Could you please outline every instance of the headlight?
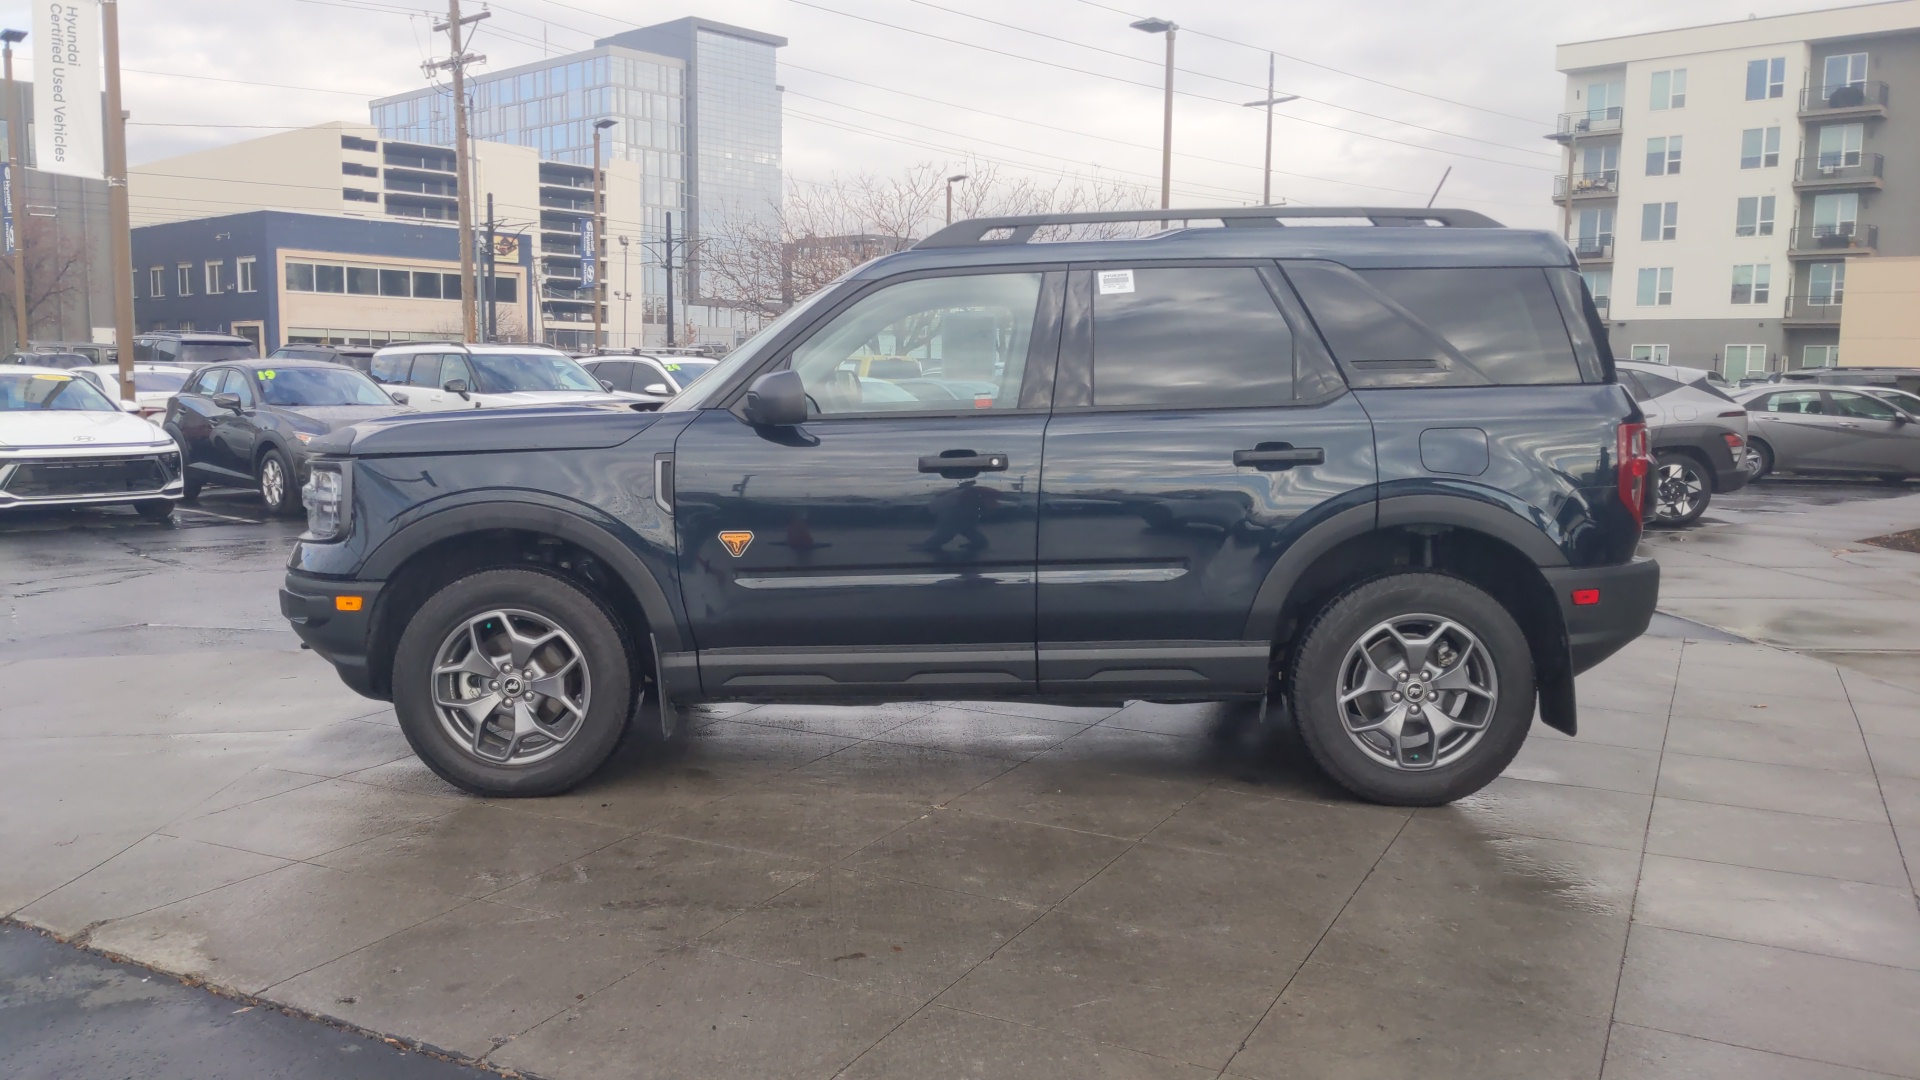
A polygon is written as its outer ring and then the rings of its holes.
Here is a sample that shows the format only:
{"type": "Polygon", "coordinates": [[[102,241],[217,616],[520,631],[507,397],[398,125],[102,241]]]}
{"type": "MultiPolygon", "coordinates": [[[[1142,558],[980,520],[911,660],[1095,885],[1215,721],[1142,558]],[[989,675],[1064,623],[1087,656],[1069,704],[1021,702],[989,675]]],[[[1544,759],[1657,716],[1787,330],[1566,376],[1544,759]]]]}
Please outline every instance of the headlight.
{"type": "Polygon", "coordinates": [[[339,463],[315,463],[310,469],[308,483],[301,489],[308,516],[307,539],[322,542],[337,540],[345,536],[348,524],[347,517],[349,502],[347,497],[345,476],[339,463]]]}
{"type": "Polygon", "coordinates": [[[298,441],[304,444],[308,443],[317,436],[312,433],[296,431],[294,434],[298,441]]]}

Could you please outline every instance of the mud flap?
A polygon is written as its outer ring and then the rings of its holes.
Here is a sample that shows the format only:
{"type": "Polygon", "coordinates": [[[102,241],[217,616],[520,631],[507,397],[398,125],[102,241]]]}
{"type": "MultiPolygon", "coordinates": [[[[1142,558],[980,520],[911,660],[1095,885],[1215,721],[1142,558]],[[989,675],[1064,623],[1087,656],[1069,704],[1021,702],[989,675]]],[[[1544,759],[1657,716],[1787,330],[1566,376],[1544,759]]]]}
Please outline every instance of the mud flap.
{"type": "Polygon", "coordinates": [[[1543,723],[1569,736],[1576,736],[1577,722],[1577,709],[1574,676],[1569,672],[1563,671],[1558,673],[1542,677],[1538,687],[1539,717],[1543,723]]]}
{"type": "Polygon", "coordinates": [[[649,638],[655,664],[654,674],[655,688],[661,724],[660,738],[670,740],[679,732],[681,720],[668,689],[665,668],[661,661],[661,655],[656,636],[650,633],[649,638]]]}

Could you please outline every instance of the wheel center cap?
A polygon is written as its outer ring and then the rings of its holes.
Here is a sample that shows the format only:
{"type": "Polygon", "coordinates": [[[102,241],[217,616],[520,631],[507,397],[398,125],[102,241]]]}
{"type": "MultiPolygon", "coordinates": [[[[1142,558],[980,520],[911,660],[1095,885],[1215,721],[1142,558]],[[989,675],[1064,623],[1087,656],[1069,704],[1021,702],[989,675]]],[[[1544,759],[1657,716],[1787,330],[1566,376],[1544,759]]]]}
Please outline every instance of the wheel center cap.
{"type": "Polygon", "coordinates": [[[1426,690],[1423,684],[1419,683],[1411,683],[1406,687],[1405,695],[1408,700],[1416,702],[1420,700],[1425,696],[1426,690]]]}
{"type": "Polygon", "coordinates": [[[501,688],[503,693],[509,696],[517,696],[524,691],[524,685],[519,678],[509,677],[502,680],[501,688]]]}

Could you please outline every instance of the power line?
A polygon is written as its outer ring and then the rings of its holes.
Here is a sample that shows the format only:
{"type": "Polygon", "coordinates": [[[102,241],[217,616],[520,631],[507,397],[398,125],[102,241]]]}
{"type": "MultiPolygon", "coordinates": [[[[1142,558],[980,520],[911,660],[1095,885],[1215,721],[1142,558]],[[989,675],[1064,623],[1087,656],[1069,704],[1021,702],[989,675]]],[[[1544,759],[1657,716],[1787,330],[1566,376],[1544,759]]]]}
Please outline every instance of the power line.
{"type": "MultiPolygon", "coordinates": [[[[908,0],[918,5],[1049,40],[1138,63],[1159,67],[1159,63],[1148,58],[1087,43],[948,7],[926,0],[908,0]]],[[[1295,94],[1299,100],[1390,123],[1508,150],[1541,156],[1558,157],[1550,152],[1454,132],[1432,126],[1365,111],[1301,94],[1295,94]]],[[[1188,68],[1175,66],[1177,72],[1260,91],[1266,90],[1264,85],[1188,68]]]]}
{"type": "MultiPolygon", "coordinates": [[[[797,5],[919,36],[1026,62],[1158,91],[1162,86],[1028,56],[992,47],[955,39],[870,17],[842,11],[806,0],[786,0],[797,5]]],[[[1317,121],[1290,114],[1283,114],[1287,120],[1425,151],[1514,168],[1550,173],[1555,171],[1552,167],[1529,165],[1430,146],[1317,121]]],[[[1182,96],[1238,107],[1241,103],[1194,92],[1176,90],[1182,96]]]]}
{"type": "MultiPolygon", "coordinates": [[[[1526,117],[1448,98],[1396,84],[1308,59],[1263,45],[1210,33],[1182,25],[1181,30],[1203,37],[1283,57],[1291,61],[1390,89],[1451,105],[1527,123],[1537,128],[1549,126],[1537,118],[1526,117]]],[[[1075,0],[1077,2],[1137,20],[1143,16],[1094,0],[1075,0]]]]}

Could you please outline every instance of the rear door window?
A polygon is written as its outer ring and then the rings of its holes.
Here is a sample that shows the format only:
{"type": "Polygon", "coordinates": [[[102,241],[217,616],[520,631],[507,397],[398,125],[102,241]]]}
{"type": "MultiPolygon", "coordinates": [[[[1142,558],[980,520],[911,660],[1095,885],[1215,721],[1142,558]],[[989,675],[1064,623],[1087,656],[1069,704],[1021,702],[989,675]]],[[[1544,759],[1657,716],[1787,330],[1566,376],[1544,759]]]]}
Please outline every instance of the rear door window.
{"type": "Polygon", "coordinates": [[[1816,390],[1774,392],[1766,395],[1754,410],[1779,414],[1812,415],[1822,414],[1824,410],[1821,391],[1816,390]]]}
{"type": "Polygon", "coordinates": [[[1574,384],[1586,381],[1546,271],[1540,268],[1443,268],[1354,270],[1329,262],[1299,262],[1286,265],[1286,272],[1354,385],[1367,387],[1574,384]]]}
{"type": "Polygon", "coordinates": [[[439,380],[443,358],[441,354],[420,354],[414,357],[408,384],[417,387],[433,389],[440,389],[442,385],[439,380]]]}
{"type": "Polygon", "coordinates": [[[406,380],[411,354],[381,354],[375,356],[370,365],[370,374],[377,381],[390,384],[403,384],[406,380]]]}
{"type": "Polygon", "coordinates": [[[1165,267],[1093,270],[1093,406],[1185,408],[1221,406],[1273,406],[1293,403],[1294,341],[1292,331],[1257,269],[1250,267],[1165,267]]]}

